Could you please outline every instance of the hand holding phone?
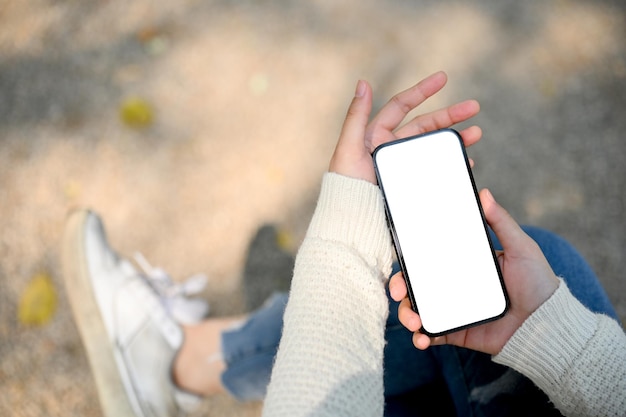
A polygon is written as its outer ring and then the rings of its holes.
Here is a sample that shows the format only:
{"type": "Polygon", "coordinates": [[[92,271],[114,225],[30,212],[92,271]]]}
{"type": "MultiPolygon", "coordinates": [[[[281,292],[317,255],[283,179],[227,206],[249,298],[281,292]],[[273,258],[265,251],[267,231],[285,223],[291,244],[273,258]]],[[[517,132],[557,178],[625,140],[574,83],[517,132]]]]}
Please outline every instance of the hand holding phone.
{"type": "Polygon", "coordinates": [[[408,298],[407,287],[401,273],[396,274],[390,279],[389,286],[391,297],[400,303],[398,307],[398,317],[401,323],[414,334],[413,343],[418,349],[425,349],[434,344],[450,344],[494,355],[498,354],[516,331],[559,287],[559,281],[537,243],[524,231],[504,208],[498,204],[488,189],[480,191],[480,199],[487,222],[498,238],[502,247],[502,252],[496,252],[510,298],[510,307],[503,318],[476,327],[472,327],[436,338],[430,338],[426,335],[419,333],[421,326],[421,319],[413,309],[408,298]]]}
{"type": "Polygon", "coordinates": [[[384,197],[389,224],[413,309],[419,313],[422,323],[422,332],[430,336],[438,336],[494,320],[504,315],[508,307],[508,298],[502,277],[490,239],[463,144],[459,134],[450,128],[388,143],[378,147],[373,154],[376,175],[384,197]]]}

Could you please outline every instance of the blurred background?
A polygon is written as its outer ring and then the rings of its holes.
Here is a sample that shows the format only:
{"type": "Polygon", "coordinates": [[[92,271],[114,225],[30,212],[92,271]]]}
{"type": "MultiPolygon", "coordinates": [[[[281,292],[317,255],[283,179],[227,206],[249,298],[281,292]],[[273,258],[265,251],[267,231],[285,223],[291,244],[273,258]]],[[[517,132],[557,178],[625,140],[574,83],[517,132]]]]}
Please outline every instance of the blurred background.
{"type": "MultiPolygon", "coordinates": [[[[267,294],[280,285],[272,278],[289,276],[290,264],[313,211],[319,186],[358,78],[371,82],[378,109],[390,96],[438,70],[446,70],[450,81],[444,91],[421,108],[428,111],[467,98],[479,99],[483,111],[474,121],[484,129],[483,141],[471,150],[478,187],[488,187],[519,221],[546,227],[566,237],[583,253],[600,277],[622,320],[626,320],[626,215],[626,116],[626,3],[617,0],[495,1],[320,0],[303,2],[273,1],[181,0],[174,2],[103,0],[0,0],[0,416],[101,416],[88,363],[69,308],[60,268],[59,246],[67,211],[77,207],[91,207],[103,216],[112,245],[127,257],[138,251],[178,279],[204,271],[211,279],[205,294],[215,316],[244,312],[260,301],[251,299],[249,288],[261,288],[267,294]]],[[[226,396],[207,401],[197,415],[258,416],[259,404],[238,404],[226,396]]]]}

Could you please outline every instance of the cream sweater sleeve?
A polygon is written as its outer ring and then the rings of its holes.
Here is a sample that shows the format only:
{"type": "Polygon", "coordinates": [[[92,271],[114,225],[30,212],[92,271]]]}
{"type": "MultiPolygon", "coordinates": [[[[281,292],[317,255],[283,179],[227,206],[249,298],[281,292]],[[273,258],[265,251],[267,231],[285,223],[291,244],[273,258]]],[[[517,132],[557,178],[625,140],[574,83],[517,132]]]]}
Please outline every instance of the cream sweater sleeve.
{"type": "Polygon", "coordinates": [[[383,202],[378,188],[368,182],[351,179],[334,174],[325,174],[318,204],[304,241],[297,256],[289,301],[285,311],[283,333],[264,406],[263,416],[382,416],[384,403],[383,378],[383,356],[385,323],[388,313],[388,303],[383,284],[391,270],[392,246],[384,215],[383,202]]]}
{"type": "Polygon", "coordinates": [[[494,357],[494,361],[511,367],[530,378],[550,399],[563,414],[569,416],[626,416],[626,336],[616,321],[605,315],[593,313],[584,307],[570,292],[562,280],[559,288],[516,332],[498,355],[494,357]]]}

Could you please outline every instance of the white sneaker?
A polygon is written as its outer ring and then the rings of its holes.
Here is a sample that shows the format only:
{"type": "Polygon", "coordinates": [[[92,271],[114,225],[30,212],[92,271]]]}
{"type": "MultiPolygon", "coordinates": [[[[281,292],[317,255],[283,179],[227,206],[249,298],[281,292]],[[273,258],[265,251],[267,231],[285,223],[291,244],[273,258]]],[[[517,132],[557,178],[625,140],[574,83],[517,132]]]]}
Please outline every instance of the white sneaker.
{"type": "Polygon", "coordinates": [[[109,247],[103,226],[98,216],[91,211],[76,211],[69,216],[64,236],[62,262],[65,281],[71,305],[94,375],[104,415],[108,417],[138,416],[143,417],[179,416],[192,409],[200,402],[201,398],[177,388],[172,379],[172,363],[183,342],[183,333],[180,321],[192,322],[200,320],[208,310],[206,302],[185,298],[191,292],[200,289],[202,279],[196,277],[190,285],[176,285],[163,270],[149,266],[143,257],[138,258],[146,270],[142,275],[126,260],[120,257],[109,247]]]}

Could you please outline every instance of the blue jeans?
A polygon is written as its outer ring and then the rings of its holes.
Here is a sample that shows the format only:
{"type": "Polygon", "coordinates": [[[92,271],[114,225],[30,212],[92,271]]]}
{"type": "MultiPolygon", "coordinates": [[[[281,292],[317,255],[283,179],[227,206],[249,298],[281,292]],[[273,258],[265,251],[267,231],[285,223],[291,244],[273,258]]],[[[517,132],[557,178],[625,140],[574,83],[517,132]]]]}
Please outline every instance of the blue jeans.
{"type": "MultiPolygon", "coordinates": [[[[426,414],[437,408],[437,415],[483,416],[490,415],[560,415],[549,402],[546,395],[524,376],[509,368],[492,362],[490,355],[452,346],[434,346],[425,351],[418,350],[412,344],[412,334],[399,323],[397,315],[397,303],[390,298],[390,312],[386,329],[386,345],[384,355],[384,381],[386,401],[385,416],[420,416],[420,410],[426,410],[426,414]]],[[[288,294],[275,294],[240,327],[223,333],[222,346],[227,368],[222,376],[222,383],[232,395],[241,400],[260,399],[264,397],[281,334],[283,314],[288,294]]],[[[524,227],[525,231],[538,243],[556,274],[564,278],[573,295],[592,311],[607,314],[617,320],[617,316],[605,292],[588,264],[568,242],[553,233],[534,227],[524,227]]],[[[502,247],[493,233],[492,239],[496,250],[502,247]]]]}

